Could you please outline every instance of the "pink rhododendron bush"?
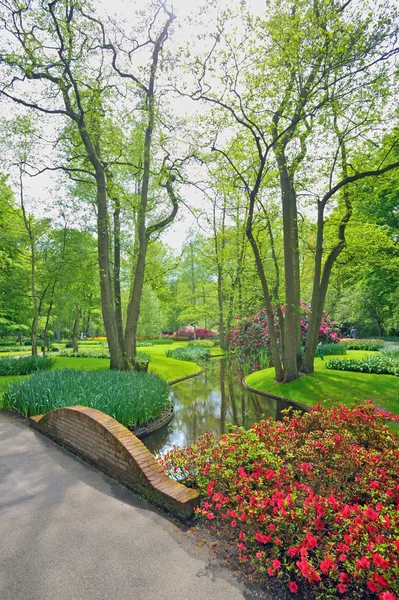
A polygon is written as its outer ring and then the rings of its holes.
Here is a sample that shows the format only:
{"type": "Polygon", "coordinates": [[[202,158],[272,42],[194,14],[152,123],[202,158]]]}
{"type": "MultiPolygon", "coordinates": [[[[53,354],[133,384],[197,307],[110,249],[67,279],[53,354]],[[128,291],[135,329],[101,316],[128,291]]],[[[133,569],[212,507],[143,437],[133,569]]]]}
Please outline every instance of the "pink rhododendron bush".
{"type": "Polygon", "coordinates": [[[169,474],[190,486],[199,488],[202,493],[202,503],[197,514],[206,520],[213,531],[229,544],[231,560],[239,560],[251,574],[264,583],[277,582],[291,597],[396,600],[399,596],[399,436],[392,433],[385,423],[387,417],[376,410],[371,403],[349,408],[342,406],[326,409],[319,405],[303,416],[291,418],[286,417],[283,422],[264,421],[254,425],[251,430],[234,428],[217,442],[211,433],[201,437],[195,445],[181,449],[175,448],[161,461],[169,474]]]}
{"type": "MultiPolygon", "coordinates": [[[[269,353],[270,348],[269,327],[266,311],[266,309],[263,309],[253,315],[241,318],[237,317],[235,326],[231,333],[231,347],[241,356],[247,358],[252,370],[260,369],[262,365],[261,355],[269,353]]],[[[333,343],[340,341],[339,329],[336,323],[326,311],[324,310],[319,332],[319,341],[325,343],[333,343]]],[[[301,341],[304,346],[306,339],[306,334],[309,326],[310,316],[310,305],[301,300],[301,341]]],[[[274,322],[274,327],[279,341],[280,334],[277,316],[275,313],[274,322]]],[[[282,312],[285,313],[285,307],[281,305],[282,312]]]]}

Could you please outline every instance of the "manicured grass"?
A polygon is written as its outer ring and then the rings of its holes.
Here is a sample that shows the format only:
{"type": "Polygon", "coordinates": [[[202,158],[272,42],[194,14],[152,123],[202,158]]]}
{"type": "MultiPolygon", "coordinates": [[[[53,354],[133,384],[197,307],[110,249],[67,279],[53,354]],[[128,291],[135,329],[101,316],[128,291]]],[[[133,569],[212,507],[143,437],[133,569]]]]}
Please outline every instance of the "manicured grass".
{"type": "MultiPolygon", "coordinates": [[[[169,349],[186,346],[188,342],[174,342],[173,345],[156,345],[145,348],[146,353],[151,356],[151,361],[149,367],[149,372],[157,374],[165,380],[170,381],[196,373],[200,370],[200,366],[196,364],[184,361],[179,361],[165,356],[165,352],[169,349]]],[[[58,356],[57,353],[52,353],[55,363],[54,369],[62,369],[66,368],[81,371],[94,371],[108,370],[109,364],[107,360],[94,358],[73,358],[58,356]]],[[[23,379],[20,377],[0,377],[0,409],[2,406],[2,398],[5,387],[13,381],[23,379]]],[[[220,349],[214,348],[215,353],[221,353],[220,349]]]]}
{"type": "MultiPolygon", "coordinates": [[[[304,375],[299,379],[288,384],[276,383],[274,379],[274,369],[270,368],[253,373],[245,379],[251,387],[312,406],[319,402],[324,402],[326,407],[328,407],[342,403],[346,405],[362,402],[367,399],[371,400],[376,406],[383,408],[395,414],[399,414],[399,384],[397,376],[341,371],[332,371],[325,368],[325,363],[319,358],[315,358],[315,372],[310,375],[304,375]]],[[[361,351],[348,351],[347,358],[362,358],[373,353],[361,351]]]]}

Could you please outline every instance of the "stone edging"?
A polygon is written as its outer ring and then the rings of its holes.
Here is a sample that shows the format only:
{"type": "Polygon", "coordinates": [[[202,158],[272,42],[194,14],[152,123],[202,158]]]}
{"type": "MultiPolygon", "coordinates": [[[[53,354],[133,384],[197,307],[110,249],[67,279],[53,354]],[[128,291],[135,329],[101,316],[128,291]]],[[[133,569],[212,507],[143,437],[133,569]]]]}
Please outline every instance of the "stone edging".
{"type": "Polygon", "coordinates": [[[130,431],[111,417],[98,410],[82,406],[71,406],[54,410],[42,415],[31,417],[29,421],[31,426],[77,454],[136,492],[144,496],[151,502],[181,518],[186,518],[192,515],[195,507],[199,504],[199,492],[189,488],[169,478],[154,457],[139,439],[130,431]]]}
{"type": "Polygon", "coordinates": [[[129,429],[135,436],[141,439],[166,425],[173,419],[174,415],[174,408],[171,403],[168,408],[162,412],[160,416],[152,421],[138,427],[129,429]]]}
{"type": "Polygon", "coordinates": [[[308,406],[290,399],[272,394],[259,390],[248,385],[243,377],[242,384],[245,389],[249,391],[270,399],[283,402],[301,410],[304,412],[310,412],[312,408],[308,406]]]}
{"type": "Polygon", "coordinates": [[[169,385],[172,386],[179,383],[198,376],[202,374],[203,372],[202,368],[201,370],[195,373],[190,374],[174,380],[168,382],[169,385]]]}

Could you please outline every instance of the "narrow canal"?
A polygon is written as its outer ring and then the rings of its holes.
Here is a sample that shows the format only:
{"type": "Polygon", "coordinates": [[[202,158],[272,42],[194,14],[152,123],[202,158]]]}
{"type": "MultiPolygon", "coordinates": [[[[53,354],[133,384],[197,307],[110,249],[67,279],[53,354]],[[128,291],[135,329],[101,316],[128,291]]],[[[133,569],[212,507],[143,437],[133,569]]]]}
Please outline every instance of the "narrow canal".
{"type": "Polygon", "coordinates": [[[226,359],[218,360],[214,359],[206,365],[202,374],[173,386],[171,399],[174,405],[175,416],[168,425],[144,438],[143,442],[153,454],[164,453],[176,445],[180,447],[192,443],[202,434],[208,431],[212,431],[219,436],[225,432],[228,424],[238,425],[248,428],[261,419],[270,417],[276,420],[282,419],[282,410],[288,407],[284,402],[279,402],[248,391],[241,385],[241,376],[237,369],[237,363],[226,359]]]}

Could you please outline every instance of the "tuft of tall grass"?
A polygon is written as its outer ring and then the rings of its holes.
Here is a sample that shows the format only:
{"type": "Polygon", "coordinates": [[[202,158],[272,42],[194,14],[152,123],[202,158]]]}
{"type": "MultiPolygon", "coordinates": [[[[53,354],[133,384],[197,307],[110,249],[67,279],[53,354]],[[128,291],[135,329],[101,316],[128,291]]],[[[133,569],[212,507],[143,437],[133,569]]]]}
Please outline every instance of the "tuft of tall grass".
{"type": "Polygon", "coordinates": [[[346,355],[347,353],[348,346],[339,342],[337,343],[321,344],[316,348],[315,357],[320,355],[319,348],[325,356],[330,355],[346,355]]]}
{"type": "Polygon", "coordinates": [[[48,370],[52,368],[55,362],[52,358],[48,357],[32,356],[27,356],[19,358],[12,357],[0,359],[0,376],[4,376],[25,375],[33,373],[37,371],[48,370]]]}
{"type": "Polygon", "coordinates": [[[143,424],[158,417],[169,405],[170,388],[166,382],[157,375],[140,372],[98,371],[77,371],[65,369],[46,373],[37,373],[27,379],[11,384],[6,390],[4,396],[4,407],[27,416],[43,414],[54,409],[76,405],[81,405],[98,409],[111,416],[126,427],[132,427],[143,424]]]}

